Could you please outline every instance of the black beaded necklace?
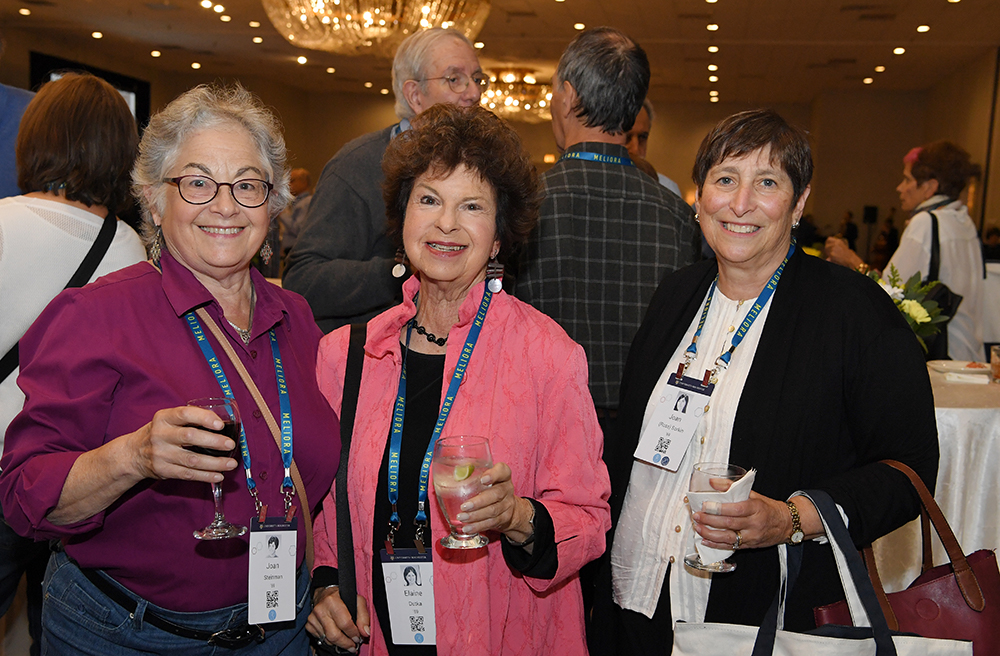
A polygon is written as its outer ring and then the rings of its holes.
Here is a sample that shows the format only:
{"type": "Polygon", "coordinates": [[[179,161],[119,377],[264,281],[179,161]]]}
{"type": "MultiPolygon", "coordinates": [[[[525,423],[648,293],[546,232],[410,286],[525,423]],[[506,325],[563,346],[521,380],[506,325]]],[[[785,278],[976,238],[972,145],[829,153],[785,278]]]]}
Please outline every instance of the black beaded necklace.
{"type": "Polygon", "coordinates": [[[422,326],[418,324],[415,318],[414,318],[409,321],[409,325],[416,329],[417,333],[426,337],[426,340],[439,346],[445,346],[447,342],[447,337],[438,337],[432,333],[430,333],[422,326]]]}

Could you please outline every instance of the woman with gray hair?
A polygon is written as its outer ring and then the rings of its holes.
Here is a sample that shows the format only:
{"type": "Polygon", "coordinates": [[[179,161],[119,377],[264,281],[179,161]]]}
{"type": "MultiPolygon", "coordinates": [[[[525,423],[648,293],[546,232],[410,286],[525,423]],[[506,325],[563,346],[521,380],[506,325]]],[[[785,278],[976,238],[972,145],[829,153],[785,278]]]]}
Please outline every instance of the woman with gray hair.
{"type": "Polygon", "coordinates": [[[337,451],[336,418],[317,389],[314,374],[320,333],[303,298],[267,283],[249,264],[262,245],[270,223],[288,200],[284,142],[276,118],[242,87],[198,87],[186,92],[153,117],[144,134],[133,176],[133,190],[142,205],[151,261],[133,265],[85,287],[59,294],[22,339],[20,384],[27,398],[22,412],[11,422],[0,477],[0,496],[8,523],[25,536],[62,542],[46,573],[43,637],[48,654],[216,653],[219,647],[256,654],[307,653],[304,625],[309,613],[309,498],[318,503],[330,486],[337,466],[322,456],[337,451]],[[242,426],[201,407],[187,403],[189,399],[225,396],[242,409],[242,426]],[[277,560],[262,561],[269,535],[281,535],[282,552],[277,560]],[[222,491],[228,516],[238,526],[222,527],[222,491]],[[216,532],[196,531],[214,516],[216,532]]]}

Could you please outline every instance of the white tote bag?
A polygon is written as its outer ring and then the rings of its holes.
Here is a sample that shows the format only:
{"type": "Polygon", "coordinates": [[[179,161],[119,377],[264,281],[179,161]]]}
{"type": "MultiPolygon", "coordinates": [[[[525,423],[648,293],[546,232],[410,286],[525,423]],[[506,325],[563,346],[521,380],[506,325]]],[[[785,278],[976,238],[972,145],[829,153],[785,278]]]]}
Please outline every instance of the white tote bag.
{"type": "Polygon", "coordinates": [[[779,545],[781,581],[776,599],[760,627],[715,623],[676,623],[672,656],[831,656],[973,656],[972,641],[933,639],[913,635],[891,634],[859,555],[853,545],[836,505],[826,492],[811,491],[804,494],[814,503],[819,512],[832,547],[855,627],[823,627],[807,633],[783,631],[785,596],[794,584],[801,562],[801,545],[790,547],[779,545]]]}

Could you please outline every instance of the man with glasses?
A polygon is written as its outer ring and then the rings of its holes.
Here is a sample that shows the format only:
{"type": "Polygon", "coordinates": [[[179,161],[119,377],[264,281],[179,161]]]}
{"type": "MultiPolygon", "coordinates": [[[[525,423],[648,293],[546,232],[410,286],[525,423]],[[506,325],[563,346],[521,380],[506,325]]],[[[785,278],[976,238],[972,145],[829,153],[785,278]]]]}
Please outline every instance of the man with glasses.
{"type": "Polygon", "coordinates": [[[400,301],[402,277],[393,276],[396,248],[385,233],[386,216],[381,187],[384,178],[381,168],[382,156],[391,139],[408,128],[410,119],[437,103],[450,103],[465,107],[477,104],[489,81],[481,69],[474,48],[462,34],[450,29],[434,28],[414,33],[401,44],[394,59],[392,76],[396,113],[401,122],[382,130],[362,136],[346,144],[327,164],[314,192],[304,226],[290,253],[282,286],[305,296],[321,329],[326,333],[348,323],[365,321],[400,301]]]}

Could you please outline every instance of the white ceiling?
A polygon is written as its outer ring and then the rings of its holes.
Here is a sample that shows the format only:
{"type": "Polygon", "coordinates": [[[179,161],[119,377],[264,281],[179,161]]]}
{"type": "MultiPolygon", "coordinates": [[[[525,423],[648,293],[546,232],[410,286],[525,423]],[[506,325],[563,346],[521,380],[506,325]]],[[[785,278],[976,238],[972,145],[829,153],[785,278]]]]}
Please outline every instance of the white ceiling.
{"type": "MultiPolygon", "coordinates": [[[[485,67],[511,63],[536,70],[541,81],[549,78],[564,47],[576,35],[573,24],[617,26],[633,37],[648,52],[653,72],[650,95],[657,100],[707,101],[709,89],[719,90],[722,100],[745,103],[809,102],[825,90],[864,89],[863,77],[875,78],[870,88],[909,91],[925,90],[959,68],[1000,46],[1000,0],[900,0],[884,2],[857,0],[719,0],[715,3],[695,0],[496,0],[479,39],[486,44],[480,55],[485,67]],[[708,64],[718,65],[719,82],[710,85],[708,64]],[[898,45],[907,49],[902,57],[891,54],[898,45]],[[721,25],[717,33],[706,30],[708,22],[721,25]],[[926,34],[915,31],[921,23],[932,27],[926,34]],[[717,44],[721,50],[712,56],[706,48],[717,44]],[[887,67],[882,74],[873,70],[879,65],[887,67]]],[[[225,23],[195,0],[0,0],[0,23],[50,36],[162,70],[190,72],[191,61],[201,62],[201,72],[226,77],[252,73],[304,88],[321,88],[364,92],[363,82],[373,82],[372,94],[389,85],[391,62],[370,57],[347,57],[292,47],[272,28],[258,0],[220,0],[233,21],[225,23]],[[89,36],[96,29],[105,35],[99,42],[89,36]],[[154,61],[148,53],[155,48],[164,54],[154,61]],[[294,62],[300,54],[310,59],[305,66],[294,62]],[[32,10],[28,17],[17,14],[22,6],[32,10]],[[265,39],[259,46],[250,41],[255,35],[265,39]],[[248,27],[251,20],[260,21],[261,28],[248,27]],[[331,66],[337,69],[331,76],[324,71],[331,66]]]]}

